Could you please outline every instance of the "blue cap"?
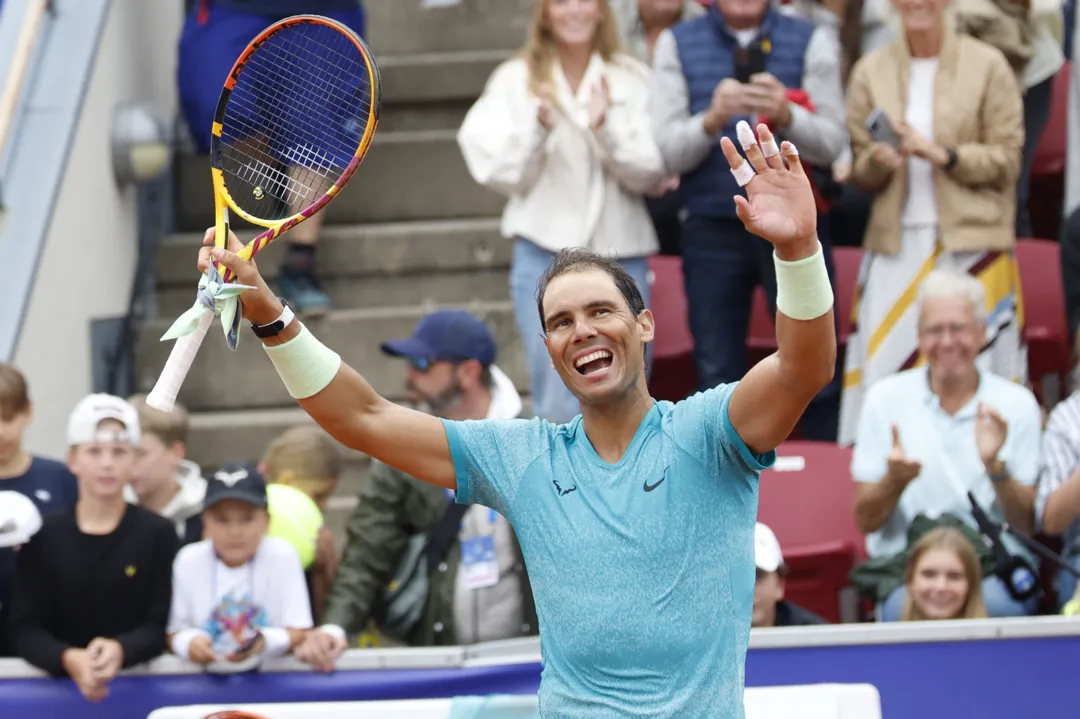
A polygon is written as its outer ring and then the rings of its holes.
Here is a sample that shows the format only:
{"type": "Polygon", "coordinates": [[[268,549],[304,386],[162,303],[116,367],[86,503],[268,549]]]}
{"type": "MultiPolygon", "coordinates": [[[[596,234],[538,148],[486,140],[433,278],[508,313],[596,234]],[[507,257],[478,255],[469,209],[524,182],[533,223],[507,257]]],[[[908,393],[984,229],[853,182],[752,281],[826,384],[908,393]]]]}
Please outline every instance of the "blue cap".
{"type": "Polygon", "coordinates": [[[255,467],[249,463],[231,463],[222,466],[211,476],[207,479],[206,492],[203,506],[204,510],[223,500],[234,499],[265,509],[268,505],[268,500],[265,480],[255,467]]]}
{"type": "Polygon", "coordinates": [[[417,325],[411,338],[386,341],[380,346],[387,355],[429,362],[443,361],[448,362],[460,362],[472,359],[479,361],[486,368],[494,362],[496,355],[495,339],[483,321],[468,312],[457,310],[443,310],[426,315],[417,325]]]}

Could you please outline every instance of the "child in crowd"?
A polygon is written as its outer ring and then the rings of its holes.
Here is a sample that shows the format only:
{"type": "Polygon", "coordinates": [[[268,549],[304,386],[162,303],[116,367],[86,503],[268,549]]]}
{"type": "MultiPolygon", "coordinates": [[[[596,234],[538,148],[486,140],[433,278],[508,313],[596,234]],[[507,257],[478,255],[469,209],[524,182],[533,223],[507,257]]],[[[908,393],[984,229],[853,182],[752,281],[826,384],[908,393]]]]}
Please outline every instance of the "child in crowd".
{"type": "MultiPolygon", "coordinates": [[[[325,514],[330,498],[336,490],[342,470],[343,460],[339,446],[323,430],[313,425],[301,425],[288,430],[271,443],[260,466],[269,482],[289,486],[304,492],[318,505],[325,514]]],[[[321,616],[326,599],[337,573],[338,554],[331,531],[325,524],[319,532],[315,562],[306,572],[315,616],[321,616]]]]}
{"type": "Polygon", "coordinates": [[[140,432],[136,410],[119,397],[95,393],[78,402],[67,426],[68,464],[78,482],[78,499],[74,507],[46,517],[40,530],[19,551],[11,606],[10,637],[18,656],[54,676],[70,675],[85,698],[96,702],[109,694],[109,685],[122,669],[148,661],[165,652],[165,632],[172,592],[171,569],[179,544],[173,525],[160,516],[126,502],[123,491],[133,474],[140,432]]]}
{"type": "MultiPolygon", "coordinates": [[[[77,498],[77,485],[75,477],[63,463],[31,455],[23,446],[23,437],[32,417],[32,412],[27,383],[22,373],[11,364],[0,363],[0,491],[15,491],[30,498],[42,516],[72,508],[77,498]]],[[[0,657],[14,656],[14,651],[10,645],[7,631],[11,589],[16,563],[16,555],[13,547],[0,548],[0,657]]]]}
{"type": "Polygon", "coordinates": [[[129,400],[138,412],[142,433],[140,455],[131,484],[126,491],[127,500],[164,517],[174,523],[182,545],[200,541],[202,537],[202,520],[201,515],[206,486],[198,465],[185,458],[189,423],[187,410],[178,403],[170,414],[148,407],[145,395],[136,395],[129,400]]]}
{"type": "Polygon", "coordinates": [[[266,536],[269,520],[266,482],[254,467],[243,464],[225,465],[208,479],[203,512],[205,539],[182,548],[173,567],[173,603],[168,628],[170,647],[175,654],[218,671],[242,671],[256,667],[264,657],[285,656],[301,643],[313,624],[308,593],[297,552],[286,540],[266,536]]]}
{"type": "Polygon", "coordinates": [[[927,533],[915,544],[908,561],[905,577],[907,591],[901,616],[902,621],[943,620],[988,617],[981,595],[982,574],[979,559],[970,541],[958,530],[948,527],[939,527],[927,533]]]}

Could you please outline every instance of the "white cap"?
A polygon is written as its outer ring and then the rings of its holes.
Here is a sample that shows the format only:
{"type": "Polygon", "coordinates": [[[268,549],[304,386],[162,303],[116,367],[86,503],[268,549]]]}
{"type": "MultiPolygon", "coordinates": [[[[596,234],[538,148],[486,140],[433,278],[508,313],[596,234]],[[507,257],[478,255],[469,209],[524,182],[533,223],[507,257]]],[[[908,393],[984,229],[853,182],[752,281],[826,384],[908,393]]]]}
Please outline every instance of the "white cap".
{"type": "Polygon", "coordinates": [[[755,560],[757,568],[765,572],[775,572],[783,563],[783,558],[779,542],[771,529],[758,521],[755,527],[755,560]]]}
{"type": "Polygon", "coordinates": [[[20,492],[8,490],[0,492],[0,548],[7,548],[24,544],[41,528],[42,520],[40,513],[33,501],[20,492]]]}
{"type": "Polygon", "coordinates": [[[67,429],[67,441],[69,446],[98,442],[126,443],[137,447],[140,442],[140,426],[137,412],[127,401],[115,396],[104,394],[94,394],[86,397],[77,404],[70,416],[67,429]],[[126,431],[99,433],[98,428],[103,420],[114,420],[123,424],[126,431]]]}

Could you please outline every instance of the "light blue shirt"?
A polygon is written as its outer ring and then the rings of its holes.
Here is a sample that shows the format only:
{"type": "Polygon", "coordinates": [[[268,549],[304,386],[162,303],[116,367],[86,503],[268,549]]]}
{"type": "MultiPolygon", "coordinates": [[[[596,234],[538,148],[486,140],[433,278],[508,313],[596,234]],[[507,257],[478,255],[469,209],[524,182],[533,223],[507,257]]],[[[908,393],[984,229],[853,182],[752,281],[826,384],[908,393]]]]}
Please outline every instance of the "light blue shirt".
{"type": "MultiPolygon", "coordinates": [[[[908,370],[883,379],[871,386],[866,395],[854,448],[851,471],[856,482],[878,482],[884,477],[892,444],[891,425],[898,425],[901,443],[907,455],[922,462],[921,474],[906,487],[895,510],[881,529],[867,536],[866,550],[871,557],[890,556],[906,549],[908,524],[920,513],[933,518],[949,511],[977,528],[966,493],[971,490],[977,501],[997,522],[1004,520],[993,486],[980,459],[975,436],[975,422],[979,401],[993,408],[1008,422],[1008,434],[998,457],[1005,463],[1010,476],[1021,484],[1035,485],[1040,461],[1041,413],[1035,396],[1025,387],[991,373],[981,372],[978,390],[971,402],[951,417],[941,408],[938,398],[930,389],[926,367],[908,370]]],[[[1012,552],[1034,559],[1021,544],[1006,533],[1004,541],[1012,552]]]]}
{"type": "Polygon", "coordinates": [[[492,506],[512,522],[526,562],[538,612],[543,666],[539,704],[543,717],[716,717],[743,718],[744,663],[749,638],[755,580],[754,541],[759,473],[773,463],[776,454],[754,455],[731,426],[727,409],[734,383],[700,393],[679,403],[659,402],[646,415],[621,460],[609,464],[596,453],[578,417],[563,426],[535,420],[444,422],[457,474],[457,501],[492,506]]]}

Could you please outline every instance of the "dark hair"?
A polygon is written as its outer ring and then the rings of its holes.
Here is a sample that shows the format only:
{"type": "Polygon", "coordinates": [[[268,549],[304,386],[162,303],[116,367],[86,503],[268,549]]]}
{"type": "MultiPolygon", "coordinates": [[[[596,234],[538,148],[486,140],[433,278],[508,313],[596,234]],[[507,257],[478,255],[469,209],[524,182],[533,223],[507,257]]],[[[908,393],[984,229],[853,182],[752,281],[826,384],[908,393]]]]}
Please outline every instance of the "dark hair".
{"type": "Polygon", "coordinates": [[[12,364],[0,363],[0,418],[9,421],[15,416],[27,411],[30,406],[29,394],[26,380],[23,374],[12,364]]]}
{"type": "Polygon", "coordinates": [[[632,276],[618,263],[617,259],[602,256],[583,248],[567,248],[559,251],[550,265],[539,280],[537,291],[537,306],[541,322],[541,328],[546,332],[546,328],[543,303],[546,290],[552,280],[564,274],[592,270],[598,270],[607,274],[612,280],[635,317],[646,309],[641,293],[632,276]]]}

